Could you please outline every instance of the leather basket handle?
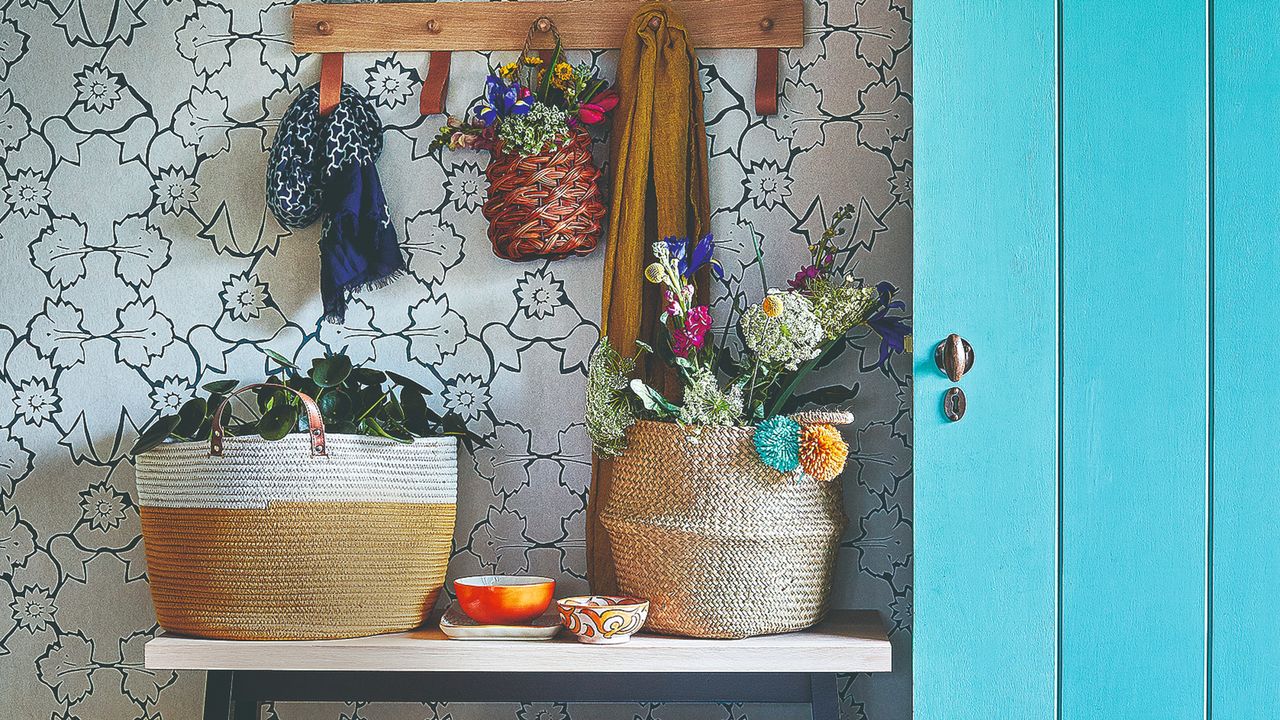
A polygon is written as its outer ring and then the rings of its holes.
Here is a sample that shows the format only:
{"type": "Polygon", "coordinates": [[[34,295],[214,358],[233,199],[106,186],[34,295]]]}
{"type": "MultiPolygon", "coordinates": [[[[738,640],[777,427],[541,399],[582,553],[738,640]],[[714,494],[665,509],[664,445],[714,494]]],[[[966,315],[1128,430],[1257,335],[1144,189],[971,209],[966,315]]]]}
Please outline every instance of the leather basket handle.
{"type": "Polygon", "coordinates": [[[294,394],[301,400],[307,415],[312,456],[326,456],[325,426],[321,412],[313,398],[299,391],[281,384],[273,383],[255,383],[237,389],[228,395],[216,409],[211,419],[210,456],[222,456],[225,435],[222,423],[222,415],[232,398],[245,391],[266,387],[282,389],[294,394]]]}

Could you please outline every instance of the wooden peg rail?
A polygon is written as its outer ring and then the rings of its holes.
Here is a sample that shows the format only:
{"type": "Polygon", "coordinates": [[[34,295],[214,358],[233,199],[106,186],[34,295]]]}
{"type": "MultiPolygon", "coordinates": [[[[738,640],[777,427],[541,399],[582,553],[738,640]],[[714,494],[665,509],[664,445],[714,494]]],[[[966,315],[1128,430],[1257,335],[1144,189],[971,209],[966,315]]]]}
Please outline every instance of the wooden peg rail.
{"type": "MultiPolygon", "coordinates": [[[[545,17],[548,21],[535,35],[531,46],[541,50],[555,45],[549,29],[553,23],[567,49],[601,49],[620,48],[627,24],[641,3],[637,0],[523,0],[519,2],[461,2],[342,4],[306,3],[293,7],[293,41],[295,53],[397,52],[424,52],[442,53],[432,64],[447,73],[448,51],[521,50],[530,27],[545,17]]],[[[777,108],[778,48],[798,48],[804,43],[803,0],[672,0],[672,4],[683,14],[695,48],[704,49],[757,49],[757,111],[771,115],[777,108]]],[[[434,85],[422,109],[440,111],[435,96],[443,94],[443,84],[434,85]]]]}

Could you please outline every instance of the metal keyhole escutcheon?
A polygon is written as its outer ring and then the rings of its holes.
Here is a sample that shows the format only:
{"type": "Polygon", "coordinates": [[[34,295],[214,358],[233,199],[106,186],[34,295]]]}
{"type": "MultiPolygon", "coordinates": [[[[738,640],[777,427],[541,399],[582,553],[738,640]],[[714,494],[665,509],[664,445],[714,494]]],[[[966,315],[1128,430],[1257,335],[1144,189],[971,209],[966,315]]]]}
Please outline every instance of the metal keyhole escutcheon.
{"type": "Polygon", "coordinates": [[[943,410],[946,417],[953,422],[960,420],[964,416],[966,409],[966,397],[962,389],[958,387],[952,387],[944,394],[943,405],[943,410]]]}
{"type": "Polygon", "coordinates": [[[953,333],[936,346],[934,360],[939,369],[944,372],[952,382],[957,382],[972,369],[974,362],[974,351],[969,342],[957,334],[953,333]]]}

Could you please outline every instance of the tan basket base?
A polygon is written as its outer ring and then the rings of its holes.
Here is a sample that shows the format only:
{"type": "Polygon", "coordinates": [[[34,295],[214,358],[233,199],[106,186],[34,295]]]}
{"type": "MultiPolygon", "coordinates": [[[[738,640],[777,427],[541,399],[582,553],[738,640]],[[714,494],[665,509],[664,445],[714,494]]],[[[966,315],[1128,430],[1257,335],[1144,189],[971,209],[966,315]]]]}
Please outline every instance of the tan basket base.
{"type": "Polygon", "coordinates": [[[152,594],[159,623],[166,631],[216,639],[251,640],[337,639],[413,629],[424,622],[442,586],[450,552],[456,508],[455,504],[345,503],[274,504],[263,510],[143,507],[140,511],[152,594]]]}

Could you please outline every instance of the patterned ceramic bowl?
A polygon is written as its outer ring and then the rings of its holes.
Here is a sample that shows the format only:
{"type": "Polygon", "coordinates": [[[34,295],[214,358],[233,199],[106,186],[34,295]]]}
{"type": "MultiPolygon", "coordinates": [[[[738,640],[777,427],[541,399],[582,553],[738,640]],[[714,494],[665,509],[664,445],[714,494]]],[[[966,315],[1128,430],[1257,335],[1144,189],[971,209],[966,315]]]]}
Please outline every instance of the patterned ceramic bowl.
{"type": "Polygon", "coordinates": [[[649,601],[624,596],[578,596],[561,599],[557,601],[562,621],[565,627],[575,634],[580,642],[595,644],[620,644],[628,641],[632,634],[640,630],[648,617],[649,601]]]}

